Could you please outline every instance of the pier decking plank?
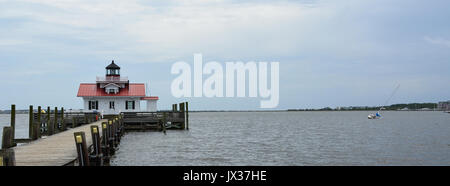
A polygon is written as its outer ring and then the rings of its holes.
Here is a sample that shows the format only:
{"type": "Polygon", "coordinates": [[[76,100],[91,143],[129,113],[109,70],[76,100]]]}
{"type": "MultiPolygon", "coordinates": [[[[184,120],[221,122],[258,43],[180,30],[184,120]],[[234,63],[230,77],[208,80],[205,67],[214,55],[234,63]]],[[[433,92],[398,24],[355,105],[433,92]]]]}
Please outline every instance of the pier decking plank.
{"type": "Polygon", "coordinates": [[[92,143],[91,131],[90,126],[95,125],[99,126],[100,132],[101,134],[101,123],[108,120],[102,120],[94,123],[89,124],[75,128],[44,138],[34,141],[30,143],[15,147],[14,148],[16,163],[17,166],[60,166],[65,165],[73,161],[77,158],[77,152],[75,144],[74,136],[74,132],[84,132],[86,136],[86,143],[89,147],[92,143]]]}

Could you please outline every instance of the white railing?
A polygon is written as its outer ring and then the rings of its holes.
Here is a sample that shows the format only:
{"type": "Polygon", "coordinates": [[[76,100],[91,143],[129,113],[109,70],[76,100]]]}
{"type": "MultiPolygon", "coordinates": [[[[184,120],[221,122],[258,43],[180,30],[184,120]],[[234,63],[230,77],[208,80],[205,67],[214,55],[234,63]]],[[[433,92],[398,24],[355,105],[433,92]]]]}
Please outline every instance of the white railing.
{"type": "Polygon", "coordinates": [[[96,77],[96,81],[99,82],[128,82],[128,77],[116,76],[110,76],[108,77],[96,77]]]}

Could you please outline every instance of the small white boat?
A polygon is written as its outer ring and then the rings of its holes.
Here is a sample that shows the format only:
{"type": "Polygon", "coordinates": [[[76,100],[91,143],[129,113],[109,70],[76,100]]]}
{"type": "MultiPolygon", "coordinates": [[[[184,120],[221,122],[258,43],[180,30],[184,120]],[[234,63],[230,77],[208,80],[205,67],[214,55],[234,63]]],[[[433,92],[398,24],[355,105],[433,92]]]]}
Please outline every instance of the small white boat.
{"type": "Polygon", "coordinates": [[[368,117],[368,119],[378,119],[381,117],[376,115],[377,114],[369,114],[368,117]]]}

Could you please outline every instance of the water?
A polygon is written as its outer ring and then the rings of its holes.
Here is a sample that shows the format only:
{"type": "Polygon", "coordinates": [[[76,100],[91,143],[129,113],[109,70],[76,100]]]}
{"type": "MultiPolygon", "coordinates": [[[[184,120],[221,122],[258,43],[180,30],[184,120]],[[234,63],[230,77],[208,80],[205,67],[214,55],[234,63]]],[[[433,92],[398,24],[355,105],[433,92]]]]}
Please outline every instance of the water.
{"type": "Polygon", "coordinates": [[[112,165],[173,165],[177,166],[190,165],[239,165],[254,165],[258,166],[273,165],[417,165],[450,165],[450,114],[439,112],[383,112],[384,118],[379,120],[368,120],[367,115],[371,112],[253,112],[243,112],[239,113],[190,113],[190,131],[168,131],[167,135],[158,132],[144,133],[128,133],[123,139],[116,157],[112,159],[112,165]]]}
{"type": "MultiPolygon", "coordinates": [[[[29,115],[27,114],[16,114],[16,125],[15,138],[28,138],[29,133],[28,129],[29,119],[29,115]]],[[[6,126],[10,126],[11,118],[12,117],[8,114],[0,114],[0,136],[2,136],[3,132],[3,127],[6,126]]],[[[0,144],[2,140],[2,138],[1,137],[0,140],[0,144]]]]}
{"type": "MultiPolygon", "coordinates": [[[[254,165],[258,166],[275,165],[420,165],[450,165],[450,114],[439,112],[382,112],[384,119],[374,120],[368,120],[367,116],[370,112],[350,112],[268,112],[190,113],[190,131],[168,131],[166,135],[159,132],[139,132],[127,133],[122,139],[119,150],[111,161],[113,165],[138,165],[167,165],[171,166],[202,165],[254,165]]],[[[27,127],[28,115],[20,115],[20,119],[24,124],[17,123],[18,127],[16,136],[26,137],[28,133],[27,127]]],[[[9,123],[9,115],[0,115],[0,124],[9,123]]]]}

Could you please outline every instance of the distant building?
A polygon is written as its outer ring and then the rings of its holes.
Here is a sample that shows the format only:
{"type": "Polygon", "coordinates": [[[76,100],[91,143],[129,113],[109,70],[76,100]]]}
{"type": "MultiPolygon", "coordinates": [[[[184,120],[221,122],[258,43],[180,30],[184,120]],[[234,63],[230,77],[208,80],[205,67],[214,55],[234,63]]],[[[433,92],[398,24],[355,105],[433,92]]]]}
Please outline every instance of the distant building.
{"type": "Polygon", "coordinates": [[[96,111],[106,115],[115,114],[119,114],[120,112],[135,111],[140,111],[140,101],[147,101],[147,111],[156,112],[157,110],[157,102],[159,98],[155,96],[146,96],[146,88],[144,83],[130,83],[127,77],[120,77],[120,67],[113,62],[106,67],[106,76],[102,77],[97,77],[96,83],[81,83],[76,97],[82,97],[84,102],[84,111],[96,111]]]}
{"type": "Polygon", "coordinates": [[[450,99],[449,101],[441,102],[438,103],[437,108],[439,110],[447,111],[450,110],[450,99]]]}

